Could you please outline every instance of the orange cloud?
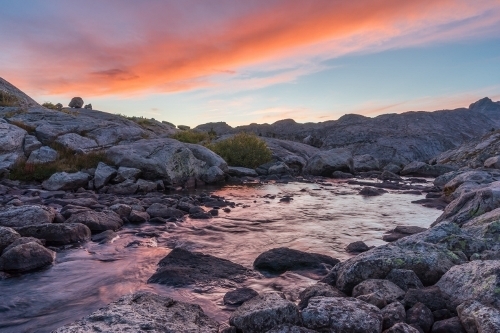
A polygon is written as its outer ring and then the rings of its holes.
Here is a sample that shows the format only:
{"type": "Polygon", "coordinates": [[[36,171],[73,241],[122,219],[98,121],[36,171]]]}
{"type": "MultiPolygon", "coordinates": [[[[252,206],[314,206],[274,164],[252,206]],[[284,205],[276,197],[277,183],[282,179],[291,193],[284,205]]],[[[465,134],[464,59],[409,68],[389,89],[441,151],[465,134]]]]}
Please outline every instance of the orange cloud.
{"type": "MultiPolygon", "coordinates": [[[[23,55],[17,58],[17,65],[1,69],[7,79],[28,89],[42,88],[46,94],[80,93],[89,96],[116,94],[127,95],[138,92],[176,92],[217,86],[217,79],[229,77],[230,89],[238,86],[233,80],[238,81],[240,86],[254,88],[294,80],[297,76],[306,75],[309,71],[301,69],[301,62],[326,59],[350,52],[369,52],[380,48],[431,42],[443,38],[460,38],[466,26],[471,34],[477,28],[481,33],[485,29],[481,22],[498,23],[500,19],[498,2],[493,0],[474,1],[460,0],[429,0],[411,1],[389,0],[344,1],[322,0],[308,1],[296,0],[278,0],[269,2],[255,1],[253,7],[240,9],[233,3],[229,16],[223,17],[207,12],[201,23],[189,25],[197,17],[184,19],[187,12],[171,12],[162,23],[160,14],[169,12],[168,3],[155,3],[154,12],[144,7],[135,11],[136,6],[114,13],[130,24],[128,31],[115,40],[112,36],[117,27],[101,33],[91,30],[92,21],[78,24],[77,28],[57,32],[56,46],[32,39],[23,44],[21,51],[36,55],[36,59],[23,55]],[[288,72],[261,78],[248,78],[237,76],[243,68],[265,64],[264,69],[272,70],[273,66],[282,67],[284,62],[291,64],[288,72]],[[479,17],[488,14],[487,20],[479,17]],[[452,24],[464,22],[457,27],[452,24]]],[[[71,15],[68,21],[50,25],[49,29],[60,29],[72,23],[71,15]]],[[[228,5],[227,1],[212,1],[211,4],[228,5]]]]}

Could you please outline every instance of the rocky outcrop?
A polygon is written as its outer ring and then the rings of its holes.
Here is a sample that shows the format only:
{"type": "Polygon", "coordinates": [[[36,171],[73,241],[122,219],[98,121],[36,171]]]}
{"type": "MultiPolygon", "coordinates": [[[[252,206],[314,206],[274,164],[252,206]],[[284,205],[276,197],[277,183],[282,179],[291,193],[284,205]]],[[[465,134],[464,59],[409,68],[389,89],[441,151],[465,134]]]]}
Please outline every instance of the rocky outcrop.
{"type": "Polygon", "coordinates": [[[326,151],[322,151],[315,154],[307,161],[307,165],[305,166],[304,173],[313,175],[318,176],[323,176],[330,177],[334,171],[339,171],[353,173],[354,171],[353,160],[351,152],[348,150],[340,148],[326,151]]]}
{"type": "Polygon", "coordinates": [[[360,155],[354,156],[353,161],[354,171],[357,172],[365,172],[377,170],[380,170],[380,164],[378,160],[372,156],[368,154],[363,154],[365,155],[360,155]]]}
{"type": "Polygon", "coordinates": [[[78,333],[101,332],[139,332],[145,330],[151,332],[160,332],[183,333],[189,332],[196,333],[217,333],[219,330],[219,324],[215,321],[207,316],[199,306],[177,301],[173,299],[148,292],[141,291],[131,295],[125,296],[101,309],[82,319],[55,330],[54,333],[78,333]]]}
{"type": "Polygon", "coordinates": [[[0,121],[0,174],[1,176],[2,170],[6,170],[11,168],[18,162],[24,159],[25,156],[23,150],[23,141],[27,133],[26,131],[16,126],[0,121]]]}
{"type": "Polygon", "coordinates": [[[82,108],[84,106],[84,102],[82,98],[80,97],[73,97],[68,105],[71,108],[82,108]]]}

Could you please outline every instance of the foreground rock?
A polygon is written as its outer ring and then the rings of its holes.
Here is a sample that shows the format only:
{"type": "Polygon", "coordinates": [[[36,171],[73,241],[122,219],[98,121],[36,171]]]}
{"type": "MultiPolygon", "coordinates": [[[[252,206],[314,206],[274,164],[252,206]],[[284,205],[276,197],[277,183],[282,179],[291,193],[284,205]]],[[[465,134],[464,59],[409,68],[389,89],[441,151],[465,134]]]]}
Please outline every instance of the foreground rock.
{"type": "Polygon", "coordinates": [[[375,333],[380,333],[382,330],[383,317],[381,311],[376,307],[372,305],[356,299],[350,298],[320,297],[316,297],[309,300],[309,304],[302,312],[302,318],[304,326],[311,329],[329,332],[375,333]]]}
{"type": "Polygon", "coordinates": [[[0,226],[17,228],[26,226],[37,225],[43,224],[52,223],[56,214],[55,210],[48,207],[43,206],[31,205],[24,205],[26,206],[12,207],[8,208],[0,212],[0,226]]]}
{"type": "Polygon", "coordinates": [[[266,271],[271,273],[280,274],[290,270],[316,269],[321,268],[323,263],[324,264],[335,266],[340,260],[321,254],[313,253],[309,253],[297,250],[286,248],[276,248],[265,252],[258,256],[254,262],[254,266],[256,269],[266,271]]]}
{"type": "Polygon", "coordinates": [[[42,268],[52,264],[55,258],[55,252],[52,251],[35,242],[29,242],[7,249],[0,258],[0,270],[2,270],[11,273],[24,273],[42,268]]]}
{"type": "Polygon", "coordinates": [[[33,226],[29,226],[16,229],[22,237],[32,237],[45,240],[47,245],[55,245],[55,246],[86,242],[90,240],[91,234],[91,230],[86,225],[78,223],[53,223],[49,224],[45,224],[33,226]]]}
{"type": "Polygon", "coordinates": [[[175,248],[164,258],[159,262],[157,271],[149,278],[148,283],[157,283],[172,286],[179,287],[198,284],[203,285],[217,284],[230,285],[242,282],[253,275],[251,271],[244,267],[227,260],[204,254],[190,251],[180,248],[175,248]]]}
{"type": "Polygon", "coordinates": [[[118,214],[110,210],[105,210],[101,212],[88,210],[72,215],[69,219],[64,222],[68,224],[71,223],[77,223],[82,224],[88,227],[93,233],[97,233],[102,232],[107,230],[111,230],[115,231],[119,229],[123,226],[123,221],[118,214]]]}
{"type": "Polygon", "coordinates": [[[462,324],[467,332],[480,333],[494,333],[500,332],[500,310],[497,308],[486,306],[476,301],[467,301],[457,307],[457,311],[462,324]]]}
{"type": "Polygon", "coordinates": [[[71,324],[66,325],[54,331],[54,333],[76,333],[109,332],[143,332],[145,331],[155,333],[165,332],[178,333],[217,333],[219,330],[219,324],[207,316],[199,306],[176,301],[170,298],[161,296],[148,292],[138,292],[131,295],[125,296],[114,302],[84,318],[71,324]]]}
{"type": "Polygon", "coordinates": [[[325,297],[347,297],[346,295],[334,287],[322,282],[319,282],[307,288],[300,292],[299,297],[300,301],[298,305],[301,310],[307,307],[308,303],[311,298],[320,296],[325,297]]]}
{"type": "Polygon", "coordinates": [[[258,294],[255,290],[254,290],[250,288],[239,288],[225,294],[223,300],[224,305],[229,305],[238,306],[251,299],[259,295],[258,294]]]}
{"type": "Polygon", "coordinates": [[[86,173],[81,172],[71,173],[61,172],[54,174],[47,180],[42,183],[42,187],[47,190],[51,191],[68,190],[75,190],[81,187],[85,187],[87,186],[90,175],[86,173]]]}
{"type": "Polygon", "coordinates": [[[15,241],[21,237],[14,229],[7,227],[1,227],[0,225],[0,255],[6,247],[7,247],[15,241]]]}
{"type": "Polygon", "coordinates": [[[298,308],[295,304],[285,299],[282,294],[274,293],[264,293],[246,302],[230,315],[229,324],[246,333],[256,333],[265,332],[278,326],[284,324],[296,324],[300,323],[300,316],[298,308]]]}

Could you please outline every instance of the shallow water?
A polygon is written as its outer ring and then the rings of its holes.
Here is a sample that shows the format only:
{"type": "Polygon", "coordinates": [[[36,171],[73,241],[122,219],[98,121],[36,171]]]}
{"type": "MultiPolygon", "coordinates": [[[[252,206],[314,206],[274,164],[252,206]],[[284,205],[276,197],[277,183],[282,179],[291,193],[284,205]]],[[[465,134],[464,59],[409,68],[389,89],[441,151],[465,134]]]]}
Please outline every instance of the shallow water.
{"type": "MultiPolygon", "coordinates": [[[[363,197],[357,194],[360,187],[332,181],[324,184],[302,183],[230,186],[212,192],[240,204],[229,213],[220,212],[220,216],[209,220],[187,220],[179,224],[127,226],[118,233],[119,237],[113,243],[102,245],[91,242],[77,248],[58,251],[56,264],[45,270],[6,280],[0,282],[0,332],[46,332],[78,319],[115,300],[121,296],[139,290],[149,290],[184,301],[200,304],[206,313],[220,322],[226,321],[230,314],[230,309],[225,308],[222,303],[223,294],[232,289],[218,286],[174,289],[146,282],[156,269],[156,265],[173,247],[178,246],[227,259],[251,268],[254,260],[261,252],[277,247],[285,247],[324,254],[344,260],[351,256],[344,251],[345,245],[361,239],[369,245],[382,245],[382,234],[398,225],[414,225],[427,227],[440,215],[440,211],[410,203],[415,200],[422,199],[423,195],[403,194],[395,190],[378,197],[363,197]],[[293,196],[293,200],[288,203],[278,201],[285,195],[293,196]],[[139,246],[126,246],[134,241],[142,242],[139,246]],[[276,195],[276,199],[270,199],[269,195],[276,195]]],[[[316,282],[313,273],[301,274],[288,272],[280,276],[249,280],[243,284],[259,291],[270,290],[281,290],[293,301],[301,289],[316,282]]]]}

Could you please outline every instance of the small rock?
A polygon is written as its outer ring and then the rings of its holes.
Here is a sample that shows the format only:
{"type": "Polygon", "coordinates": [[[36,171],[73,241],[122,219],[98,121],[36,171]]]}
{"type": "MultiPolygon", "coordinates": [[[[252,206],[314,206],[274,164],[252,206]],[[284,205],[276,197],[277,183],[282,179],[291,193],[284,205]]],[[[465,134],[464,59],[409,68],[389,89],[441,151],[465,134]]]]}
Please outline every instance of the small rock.
{"type": "Polygon", "coordinates": [[[362,241],[358,241],[350,243],[345,249],[347,253],[359,253],[368,251],[370,248],[362,241]]]}
{"type": "Polygon", "coordinates": [[[119,215],[110,210],[105,210],[101,212],[92,211],[84,211],[80,213],[74,214],[67,220],[66,219],[65,223],[80,223],[86,225],[90,229],[92,233],[97,233],[102,232],[107,230],[111,230],[115,231],[119,229],[123,226],[123,222],[119,215]]]}
{"type": "Polygon", "coordinates": [[[258,295],[258,293],[254,290],[250,288],[239,288],[225,294],[223,299],[223,303],[226,305],[238,306],[258,295]]]}
{"type": "Polygon", "coordinates": [[[91,230],[86,226],[79,223],[53,223],[49,224],[45,224],[33,226],[22,227],[17,230],[23,237],[33,237],[45,240],[47,245],[52,245],[57,246],[85,242],[91,239],[91,230]]]}
{"type": "Polygon", "coordinates": [[[29,156],[27,163],[34,164],[41,164],[53,162],[57,160],[58,156],[58,155],[57,151],[47,146],[43,146],[38,149],[33,151],[29,156]]]}
{"type": "Polygon", "coordinates": [[[385,333],[420,333],[420,331],[413,327],[405,323],[397,323],[389,329],[386,330],[382,332],[385,333]]]}
{"type": "Polygon", "coordinates": [[[135,210],[132,210],[130,213],[128,218],[129,222],[134,223],[142,223],[146,222],[150,219],[150,215],[146,212],[139,211],[135,210]]]}
{"type": "Polygon", "coordinates": [[[444,295],[442,295],[440,288],[437,286],[430,286],[424,288],[414,289],[412,288],[408,289],[403,301],[406,307],[411,307],[418,303],[421,303],[425,305],[432,311],[434,311],[446,308],[446,304],[444,300],[444,295]]]}
{"type": "Polygon", "coordinates": [[[369,187],[365,187],[359,191],[359,194],[363,196],[378,196],[388,192],[386,190],[369,187]]]}
{"type": "Polygon", "coordinates": [[[405,295],[405,292],[395,284],[387,280],[377,279],[367,279],[359,284],[353,289],[352,296],[357,297],[362,295],[366,295],[374,293],[378,295],[385,300],[387,304],[400,300],[402,300],[405,295]]]}
{"type": "Polygon", "coordinates": [[[406,321],[409,325],[413,326],[418,327],[424,331],[425,333],[429,332],[434,322],[433,316],[431,310],[427,308],[423,303],[417,303],[411,308],[407,312],[406,317],[406,321]]]}
{"type": "Polygon", "coordinates": [[[47,180],[42,183],[42,187],[46,190],[54,191],[65,190],[75,190],[81,187],[87,186],[88,182],[90,176],[86,173],[80,172],[72,173],[60,172],[54,174],[47,180]]]}
{"type": "Polygon", "coordinates": [[[308,303],[311,298],[319,296],[330,297],[347,297],[346,295],[334,287],[325,283],[319,282],[307,288],[300,292],[299,297],[300,301],[298,305],[301,310],[307,307],[308,303]]]}

